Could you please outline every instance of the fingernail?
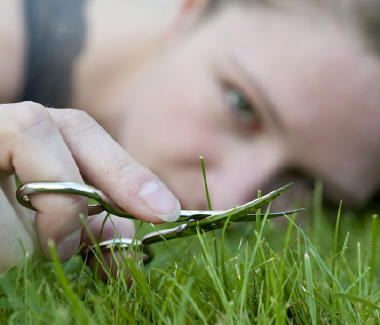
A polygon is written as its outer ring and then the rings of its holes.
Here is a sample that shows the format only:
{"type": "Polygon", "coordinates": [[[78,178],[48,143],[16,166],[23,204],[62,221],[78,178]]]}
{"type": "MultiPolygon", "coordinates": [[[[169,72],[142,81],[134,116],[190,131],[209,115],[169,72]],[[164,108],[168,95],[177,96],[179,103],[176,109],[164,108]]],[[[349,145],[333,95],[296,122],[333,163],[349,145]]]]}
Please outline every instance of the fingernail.
{"type": "Polygon", "coordinates": [[[75,253],[79,246],[80,242],[81,234],[81,230],[83,229],[79,229],[74,232],[63,238],[56,246],[57,252],[61,260],[66,260],[68,259],[75,253]]]}
{"type": "Polygon", "coordinates": [[[156,216],[162,220],[168,222],[172,222],[178,220],[180,213],[180,205],[178,201],[174,196],[167,188],[163,183],[158,180],[153,180],[155,181],[150,181],[143,184],[138,194],[139,198],[147,205],[154,214],[156,216]]]}

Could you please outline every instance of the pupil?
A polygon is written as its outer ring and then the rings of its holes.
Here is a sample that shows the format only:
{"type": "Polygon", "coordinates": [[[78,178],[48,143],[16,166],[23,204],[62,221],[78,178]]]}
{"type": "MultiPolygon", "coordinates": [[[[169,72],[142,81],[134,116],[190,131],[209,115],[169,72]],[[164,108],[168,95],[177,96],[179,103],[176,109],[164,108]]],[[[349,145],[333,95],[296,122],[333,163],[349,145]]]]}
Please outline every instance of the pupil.
{"type": "Polygon", "coordinates": [[[247,100],[244,95],[242,95],[240,91],[236,89],[234,89],[233,92],[233,102],[236,108],[242,113],[246,115],[252,115],[253,113],[251,105],[247,100]]]}

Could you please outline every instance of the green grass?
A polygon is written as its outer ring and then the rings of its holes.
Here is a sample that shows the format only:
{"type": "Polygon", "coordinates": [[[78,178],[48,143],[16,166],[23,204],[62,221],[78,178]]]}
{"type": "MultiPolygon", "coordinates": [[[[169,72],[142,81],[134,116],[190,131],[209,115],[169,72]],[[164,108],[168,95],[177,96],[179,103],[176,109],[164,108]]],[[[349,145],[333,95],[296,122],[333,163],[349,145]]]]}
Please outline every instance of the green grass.
{"type": "Polygon", "coordinates": [[[343,208],[337,207],[332,213],[323,209],[321,203],[321,190],[316,189],[313,207],[298,216],[291,216],[286,221],[266,220],[229,226],[214,232],[152,245],[156,257],[147,267],[131,258],[124,258],[119,267],[128,268],[133,276],[131,288],[125,273],[104,283],[95,276],[79,255],[61,265],[52,246],[53,262],[37,260],[26,257],[24,268],[13,268],[0,275],[0,323],[31,324],[102,324],[151,323],[164,324],[209,323],[232,324],[272,323],[285,324],[374,324],[380,322],[380,313],[378,219],[369,215],[355,216],[343,208]]]}

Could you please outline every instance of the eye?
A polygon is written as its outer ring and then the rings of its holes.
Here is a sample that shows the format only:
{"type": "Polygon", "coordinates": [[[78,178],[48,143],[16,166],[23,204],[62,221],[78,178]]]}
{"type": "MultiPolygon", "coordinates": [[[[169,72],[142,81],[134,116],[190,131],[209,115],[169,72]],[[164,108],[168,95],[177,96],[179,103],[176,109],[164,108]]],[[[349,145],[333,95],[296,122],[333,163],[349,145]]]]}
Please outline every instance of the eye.
{"type": "Polygon", "coordinates": [[[235,87],[227,87],[226,90],[227,104],[229,108],[234,119],[236,119],[238,123],[242,124],[244,126],[257,128],[260,123],[260,117],[258,112],[254,105],[247,97],[242,91],[235,87]]]}

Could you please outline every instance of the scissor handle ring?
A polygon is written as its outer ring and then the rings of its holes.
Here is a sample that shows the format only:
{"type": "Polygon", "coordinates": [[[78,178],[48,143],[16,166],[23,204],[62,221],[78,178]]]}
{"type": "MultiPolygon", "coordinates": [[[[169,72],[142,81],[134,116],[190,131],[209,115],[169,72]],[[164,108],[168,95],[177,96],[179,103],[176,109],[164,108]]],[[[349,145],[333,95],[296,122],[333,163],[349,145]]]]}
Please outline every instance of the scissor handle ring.
{"type": "Polygon", "coordinates": [[[142,254],[144,264],[146,264],[150,262],[153,258],[153,254],[152,252],[147,246],[143,245],[142,241],[131,238],[115,238],[113,239],[107,240],[100,242],[97,244],[91,246],[91,249],[94,251],[97,246],[103,250],[116,251],[120,249],[124,249],[126,250],[130,248],[128,247],[137,247],[141,249],[143,256],[142,254]]]}
{"type": "MultiPolygon", "coordinates": [[[[18,188],[16,192],[16,198],[21,205],[32,210],[36,210],[32,205],[30,201],[29,195],[48,193],[52,193],[76,195],[83,196],[98,202],[88,206],[88,215],[92,215],[97,214],[105,210],[113,214],[130,218],[134,218],[134,217],[116,208],[115,207],[110,199],[101,191],[89,185],[70,182],[36,182],[34,183],[27,183],[18,188]]],[[[124,249],[128,248],[132,245],[141,248],[143,253],[143,260],[145,264],[151,261],[153,256],[152,252],[138,240],[127,238],[114,239],[103,241],[97,244],[101,249],[109,250],[122,248],[124,249]]],[[[91,248],[95,248],[94,244],[91,248]]]]}
{"type": "Polygon", "coordinates": [[[83,196],[96,201],[98,203],[90,204],[88,207],[88,215],[93,215],[105,211],[118,216],[131,219],[135,219],[135,217],[123,211],[118,207],[101,191],[91,186],[84,184],[80,184],[72,182],[36,182],[24,184],[16,190],[16,197],[19,203],[25,207],[30,209],[35,210],[30,201],[29,195],[47,193],[52,193],[76,195],[83,196]]]}

